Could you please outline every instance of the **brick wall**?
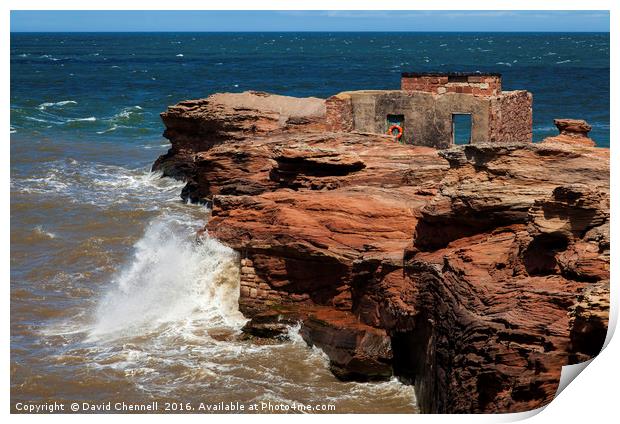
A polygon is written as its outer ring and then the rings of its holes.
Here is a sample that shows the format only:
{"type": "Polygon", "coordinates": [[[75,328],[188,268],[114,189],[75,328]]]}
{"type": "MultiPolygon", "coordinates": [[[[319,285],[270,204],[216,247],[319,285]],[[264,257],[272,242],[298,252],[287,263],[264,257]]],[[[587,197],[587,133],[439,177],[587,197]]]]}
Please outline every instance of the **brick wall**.
{"type": "Polygon", "coordinates": [[[436,94],[441,94],[449,92],[456,93],[470,94],[478,96],[493,96],[501,93],[501,77],[494,75],[471,75],[459,77],[452,77],[445,75],[438,75],[436,76],[428,75],[414,76],[403,76],[401,80],[401,89],[407,91],[419,91],[430,92],[436,94]]]}

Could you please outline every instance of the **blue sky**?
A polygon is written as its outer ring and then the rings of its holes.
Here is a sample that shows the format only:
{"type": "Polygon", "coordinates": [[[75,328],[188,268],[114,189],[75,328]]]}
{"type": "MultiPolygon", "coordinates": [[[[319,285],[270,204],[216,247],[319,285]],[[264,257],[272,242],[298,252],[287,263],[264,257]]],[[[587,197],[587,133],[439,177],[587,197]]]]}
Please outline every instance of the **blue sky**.
{"type": "Polygon", "coordinates": [[[610,25],[609,13],[605,11],[11,11],[11,32],[140,31],[349,31],[547,31],[570,32],[580,31],[595,32],[608,32],[610,25]]]}

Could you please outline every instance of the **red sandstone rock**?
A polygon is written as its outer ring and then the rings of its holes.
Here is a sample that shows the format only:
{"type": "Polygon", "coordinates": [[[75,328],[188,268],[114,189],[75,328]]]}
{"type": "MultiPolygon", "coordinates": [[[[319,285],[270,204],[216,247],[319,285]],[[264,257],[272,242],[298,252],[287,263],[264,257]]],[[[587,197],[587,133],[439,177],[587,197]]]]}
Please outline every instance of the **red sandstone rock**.
{"type": "Polygon", "coordinates": [[[435,197],[422,211],[413,245],[407,255],[404,277],[399,280],[399,287],[409,287],[408,291],[392,291],[392,282],[374,281],[369,296],[380,301],[375,308],[384,312],[377,324],[392,334],[395,367],[415,381],[419,402],[425,410],[449,412],[479,412],[522,411],[537,408],[551,401],[557,389],[561,366],[592,357],[602,348],[607,326],[609,286],[609,163],[607,150],[579,147],[530,145],[489,149],[485,146],[472,146],[442,153],[452,164],[435,197]]]}
{"type": "Polygon", "coordinates": [[[392,375],[392,354],[390,338],[384,330],[362,324],[350,313],[323,308],[311,313],[304,321],[300,333],[307,342],[320,348],[330,357],[330,370],[341,380],[355,380],[362,381],[387,379],[392,375]]]}
{"type": "MultiPolygon", "coordinates": [[[[185,198],[213,203],[208,233],[241,252],[241,311],[256,318],[246,331],[279,335],[284,327],[273,320],[286,312],[285,323],[302,320],[302,337],[328,354],[333,372],[341,378],[376,379],[394,373],[415,383],[419,406],[426,412],[515,412],[540,407],[552,399],[559,381],[561,366],[593,357],[600,349],[607,325],[609,298],[609,151],[572,143],[514,144],[478,144],[442,151],[396,144],[388,136],[324,131],[325,126],[340,131],[315,100],[272,99],[262,94],[244,93],[179,104],[163,115],[173,147],[158,164],[170,175],[186,178],[185,198]],[[281,110],[272,105],[281,102],[288,106],[281,110]]],[[[565,133],[586,129],[580,123],[563,126],[565,133]]]]}
{"type": "Polygon", "coordinates": [[[591,131],[592,127],[584,120],[568,119],[555,119],[554,123],[559,130],[561,135],[571,135],[587,137],[587,134],[591,131]]]}
{"type": "Polygon", "coordinates": [[[264,338],[287,338],[290,330],[308,316],[305,311],[297,310],[293,311],[289,310],[269,310],[262,313],[254,314],[251,320],[246,323],[242,329],[244,333],[257,337],[264,338]]]}
{"type": "MultiPolygon", "coordinates": [[[[572,185],[556,187],[548,199],[536,201],[529,211],[526,223],[497,228],[475,235],[451,241],[445,248],[413,255],[406,265],[406,273],[416,291],[411,310],[412,329],[401,336],[410,339],[418,367],[412,371],[418,392],[418,401],[428,409],[449,412],[477,412],[524,411],[539,407],[551,401],[556,393],[562,366],[590,358],[601,349],[607,329],[609,285],[609,242],[606,236],[598,237],[594,234],[608,234],[609,210],[608,187],[601,190],[572,185]]],[[[402,353],[395,349],[395,361],[399,361],[402,353]]]]}
{"type": "Polygon", "coordinates": [[[599,353],[602,347],[602,342],[606,338],[608,326],[610,304],[609,281],[605,280],[592,284],[582,291],[577,298],[578,302],[570,308],[569,320],[570,334],[570,363],[576,363],[586,361],[599,353]]]}
{"type": "Polygon", "coordinates": [[[575,184],[597,187],[605,197],[609,195],[609,150],[559,144],[509,144],[501,146],[490,144],[479,144],[446,150],[441,153],[451,164],[451,168],[440,185],[438,195],[421,210],[425,220],[417,227],[416,247],[423,250],[440,247],[457,238],[481,232],[505,225],[526,222],[528,212],[536,201],[546,199],[559,186],[575,184]]]}
{"type": "MultiPolygon", "coordinates": [[[[588,283],[565,279],[551,267],[537,268],[527,263],[529,258],[540,254],[549,255],[561,247],[550,244],[536,248],[525,227],[517,225],[454,241],[445,248],[432,252],[419,253],[407,264],[407,274],[418,291],[414,330],[402,335],[411,339],[413,350],[406,353],[417,359],[410,371],[416,383],[418,400],[426,409],[447,412],[478,412],[523,411],[536,408],[551,401],[557,389],[561,367],[569,363],[570,329],[567,308],[575,302],[578,294],[588,283]]],[[[397,351],[394,355],[398,360],[403,353],[397,351]]]]}
{"type": "Polygon", "coordinates": [[[297,98],[250,91],[242,93],[221,93],[212,95],[205,99],[183,101],[169,108],[160,115],[166,127],[164,136],[173,141],[171,150],[155,162],[153,170],[161,170],[167,175],[175,177],[185,177],[194,175],[192,155],[197,152],[205,151],[219,143],[235,140],[244,140],[250,137],[281,132],[307,130],[319,130],[324,128],[325,106],[323,100],[316,98],[297,98]]]}
{"type": "Polygon", "coordinates": [[[194,200],[210,200],[213,195],[256,195],[264,192],[287,188],[294,190],[306,189],[314,191],[331,190],[347,186],[397,186],[409,184],[430,190],[440,177],[443,169],[447,169],[447,162],[440,158],[434,149],[396,144],[389,136],[378,135],[339,133],[311,133],[278,135],[254,138],[250,141],[232,141],[195,154],[191,160],[196,171],[191,177],[187,195],[194,200]]]}
{"type": "Polygon", "coordinates": [[[562,143],[579,145],[592,147],[596,145],[594,141],[588,137],[588,133],[591,131],[591,127],[585,120],[567,119],[555,119],[554,123],[560,132],[559,136],[549,137],[543,140],[544,143],[562,143]]]}

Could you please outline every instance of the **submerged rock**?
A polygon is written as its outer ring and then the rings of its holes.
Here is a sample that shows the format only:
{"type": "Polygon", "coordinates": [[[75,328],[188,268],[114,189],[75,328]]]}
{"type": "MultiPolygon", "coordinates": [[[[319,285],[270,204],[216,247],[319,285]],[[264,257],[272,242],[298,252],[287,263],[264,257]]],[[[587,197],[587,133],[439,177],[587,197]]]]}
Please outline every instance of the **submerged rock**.
{"type": "Polygon", "coordinates": [[[254,314],[250,320],[246,323],[242,329],[244,333],[261,338],[277,338],[284,339],[288,338],[290,330],[301,322],[301,316],[297,311],[277,310],[269,310],[261,313],[254,314]]]}
{"type": "Polygon", "coordinates": [[[324,103],[319,99],[296,99],[253,92],[238,94],[218,94],[202,100],[183,102],[162,114],[173,148],[155,164],[168,174],[188,181],[183,197],[212,205],[212,214],[207,225],[208,233],[240,253],[240,310],[251,319],[243,331],[257,337],[284,337],[292,325],[300,321],[303,340],[327,353],[333,373],[340,379],[374,380],[396,375],[415,384],[419,405],[424,412],[517,412],[541,407],[553,399],[563,365],[589,359],[601,349],[607,326],[609,300],[609,150],[589,147],[586,123],[562,120],[556,124],[571,142],[473,144],[441,151],[426,147],[398,144],[386,135],[326,131],[324,103]]]}

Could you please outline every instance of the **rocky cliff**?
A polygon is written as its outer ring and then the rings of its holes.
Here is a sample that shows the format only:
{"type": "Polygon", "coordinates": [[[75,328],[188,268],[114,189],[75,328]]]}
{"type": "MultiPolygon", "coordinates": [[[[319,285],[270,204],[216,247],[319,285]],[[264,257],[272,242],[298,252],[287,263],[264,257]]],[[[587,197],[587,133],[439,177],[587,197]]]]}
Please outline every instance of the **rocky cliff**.
{"type": "MultiPolygon", "coordinates": [[[[207,224],[208,233],[241,253],[240,309],[251,319],[244,331],[262,337],[283,335],[285,326],[301,320],[301,334],[308,343],[322,348],[330,358],[332,372],[341,379],[374,380],[396,375],[415,385],[419,405],[424,412],[514,412],[540,407],[553,399],[563,365],[589,359],[600,351],[606,333],[609,302],[609,151],[580,143],[582,136],[569,135],[540,144],[476,144],[442,151],[395,143],[391,136],[327,131],[324,102],[318,98],[301,99],[251,92],[239,94],[218,94],[202,100],[181,102],[161,115],[173,147],[153,165],[168,175],[188,181],[182,197],[211,205],[212,214],[207,224]]],[[[565,133],[587,128],[572,121],[564,126],[565,133]]]]}

